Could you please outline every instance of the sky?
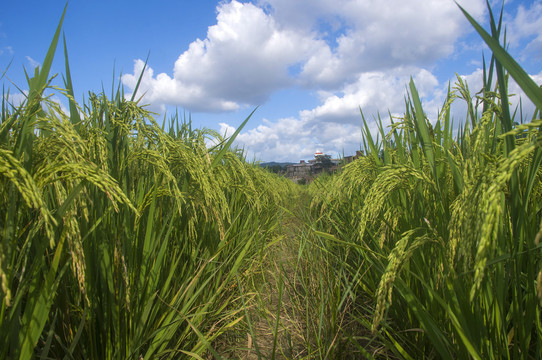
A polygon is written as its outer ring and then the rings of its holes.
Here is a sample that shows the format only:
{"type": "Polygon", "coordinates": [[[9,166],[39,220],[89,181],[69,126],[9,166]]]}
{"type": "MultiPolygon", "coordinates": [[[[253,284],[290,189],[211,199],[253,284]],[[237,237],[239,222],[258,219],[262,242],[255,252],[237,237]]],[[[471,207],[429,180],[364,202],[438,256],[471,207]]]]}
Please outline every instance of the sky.
{"type": "MultiPolygon", "coordinates": [[[[455,84],[456,74],[466,79],[473,95],[482,87],[482,55],[488,60],[491,53],[452,0],[284,0],[218,1],[158,0],[153,2],[136,0],[70,0],[63,26],[76,100],[83,101],[90,92],[111,94],[112,85],[120,83],[128,96],[132,93],[147,56],[148,61],[138,93],[160,123],[176,111],[191,117],[193,126],[211,128],[229,136],[257,106],[256,111],[236,140],[236,145],[245,149],[249,160],[295,162],[313,157],[318,150],[336,157],[353,154],[362,147],[360,107],[372,131],[376,131],[375,119],[380,115],[386,125],[390,114],[400,117],[404,113],[406,90],[411,76],[422,98],[424,109],[430,121],[435,122],[450,82],[455,84]]],[[[27,87],[23,68],[29,71],[43,62],[66,1],[48,0],[4,0],[0,14],[0,79],[4,88],[9,88],[12,101],[20,99],[27,87]]],[[[542,84],[542,0],[504,0],[504,17],[509,51],[538,84],[542,84]]],[[[475,19],[488,29],[488,13],[485,0],[457,0],[475,19]]],[[[64,72],[64,53],[60,42],[50,74],[60,74],[52,83],[61,86],[64,72]]],[[[459,102],[454,108],[453,118],[459,124],[466,111],[459,102]]],[[[512,83],[513,102],[517,103],[522,91],[512,83]]],[[[500,11],[503,1],[491,0],[491,5],[496,13],[500,11]]],[[[522,98],[525,114],[534,109],[527,99],[522,98]]]]}

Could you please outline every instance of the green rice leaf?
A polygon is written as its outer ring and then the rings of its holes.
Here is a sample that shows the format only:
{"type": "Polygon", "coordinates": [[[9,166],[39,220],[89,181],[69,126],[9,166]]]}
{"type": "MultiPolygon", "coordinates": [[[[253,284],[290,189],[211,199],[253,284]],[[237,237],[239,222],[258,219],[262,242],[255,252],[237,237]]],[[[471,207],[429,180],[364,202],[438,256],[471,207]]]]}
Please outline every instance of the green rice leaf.
{"type": "Polygon", "coordinates": [[[471,24],[480,35],[491,50],[492,50],[495,57],[506,69],[525,93],[538,108],[542,108],[542,90],[523,69],[507,52],[499,43],[496,39],[495,39],[481,27],[471,15],[470,15],[456,2],[457,5],[471,24]]]}
{"type": "Polygon", "coordinates": [[[75,126],[79,131],[81,119],[75,102],[75,98],[69,65],[68,53],[67,49],[65,36],[63,34],[63,40],[65,59],[65,64],[66,74],[65,85],[69,96],[69,100],[70,120],[75,126]]]}
{"type": "Polygon", "coordinates": [[[433,143],[429,134],[429,130],[426,121],[425,114],[423,110],[420,98],[412,78],[411,78],[409,86],[411,91],[412,99],[414,105],[415,111],[415,124],[421,138],[421,142],[422,148],[426,157],[433,174],[435,181],[438,180],[436,172],[435,158],[434,153],[433,143]]]}
{"type": "Polygon", "coordinates": [[[241,124],[236,130],[233,135],[229,138],[226,144],[225,144],[214,158],[211,164],[211,168],[214,168],[219,164],[226,153],[230,148],[233,142],[240,132],[244,127],[248,121],[252,116],[257,109],[257,106],[250,114],[241,124]]]}

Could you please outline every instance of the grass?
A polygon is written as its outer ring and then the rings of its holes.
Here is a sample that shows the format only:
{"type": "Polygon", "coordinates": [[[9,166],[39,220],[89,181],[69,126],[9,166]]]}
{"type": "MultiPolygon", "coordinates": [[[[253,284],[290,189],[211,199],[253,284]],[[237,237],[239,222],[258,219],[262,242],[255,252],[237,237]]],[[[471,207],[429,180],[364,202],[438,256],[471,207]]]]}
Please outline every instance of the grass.
{"type": "Polygon", "coordinates": [[[375,140],[362,114],[365,155],[344,167],[340,173],[322,176],[308,186],[300,186],[248,163],[232,143],[250,117],[227,140],[210,129],[193,129],[190,122],[176,114],[159,124],[134,95],[127,100],[120,85],[113,85],[111,95],[91,93],[83,104],[75,101],[65,40],[64,89],[50,87],[50,69],[60,37],[63,15],[41,68],[27,76],[29,92],[24,103],[14,106],[3,93],[0,126],[0,357],[13,359],[48,358],[270,358],[340,359],[373,358],[539,358],[542,351],[542,219],[541,126],[542,91],[499,44],[502,15],[496,20],[490,10],[491,33],[487,33],[468,14],[464,14],[494,53],[487,67],[484,59],[484,88],[474,96],[460,76],[450,91],[436,119],[428,119],[413,80],[410,84],[403,117],[390,119],[390,130],[385,133],[383,120],[376,118],[379,133],[375,140]],[[529,120],[521,117],[521,109],[510,109],[507,83],[512,76],[538,109],[529,120]],[[453,118],[450,105],[457,100],[467,102],[467,117],[453,118]],[[53,91],[68,99],[69,115],[45,94],[53,91]]]}

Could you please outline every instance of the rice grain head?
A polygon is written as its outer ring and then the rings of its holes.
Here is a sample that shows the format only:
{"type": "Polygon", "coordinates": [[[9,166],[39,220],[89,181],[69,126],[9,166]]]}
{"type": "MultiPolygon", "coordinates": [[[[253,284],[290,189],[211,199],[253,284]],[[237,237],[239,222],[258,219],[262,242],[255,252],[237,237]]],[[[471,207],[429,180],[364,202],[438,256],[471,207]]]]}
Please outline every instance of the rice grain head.
{"type": "Polygon", "coordinates": [[[19,192],[28,207],[36,209],[40,212],[41,217],[40,222],[43,223],[50,247],[54,248],[55,240],[53,228],[56,224],[56,222],[43,201],[39,188],[30,174],[25,169],[23,165],[13,156],[11,151],[0,148],[0,174],[11,182],[19,192]]]}
{"type": "Polygon", "coordinates": [[[536,147],[535,143],[525,143],[511,151],[508,157],[501,164],[497,172],[497,176],[487,191],[484,195],[483,204],[484,208],[487,209],[482,224],[479,243],[476,255],[474,283],[471,289],[470,296],[471,301],[473,300],[482,283],[488,258],[492,253],[496,245],[497,239],[498,228],[503,222],[499,220],[503,211],[502,207],[504,194],[503,192],[514,171],[518,168],[525,159],[529,157],[536,147]]]}
{"type": "Polygon", "coordinates": [[[396,190],[403,189],[409,192],[417,186],[419,182],[423,183],[425,188],[435,189],[436,187],[433,181],[423,172],[411,167],[394,165],[384,167],[382,171],[373,183],[365,198],[365,203],[362,212],[359,228],[359,233],[360,239],[363,239],[368,224],[374,221],[380,214],[389,198],[393,195],[396,190]]]}
{"type": "Polygon", "coordinates": [[[397,276],[399,275],[401,268],[415,252],[417,249],[425,244],[434,240],[428,233],[415,237],[411,244],[409,245],[410,240],[418,233],[427,229],[417,228],[405,232],[394,248],[390,253],[388,257],[388,264],[384,273],[381,278],[376,294],[376,307],[372,327],[372,332],[375,333],[383,319],[385,310],[387,306],[391,305],[392,301],[392,297],[393,285],[397,276]]]}

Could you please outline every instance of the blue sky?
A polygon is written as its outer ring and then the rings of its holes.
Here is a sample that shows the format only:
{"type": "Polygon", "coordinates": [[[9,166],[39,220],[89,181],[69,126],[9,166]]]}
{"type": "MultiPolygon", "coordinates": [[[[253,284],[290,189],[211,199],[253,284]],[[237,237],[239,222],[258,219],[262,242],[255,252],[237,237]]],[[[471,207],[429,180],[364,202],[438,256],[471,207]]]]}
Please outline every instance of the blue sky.
{"type": "MultiPolygon", "coordinates": [[[[127,93],[131,92],[144,60],[151,53],[141,89],[146,94],[142,101],[161,114],[177,110],[191,113],[194,126],[211,128],[230,134],[255,107],[260,106],[238,138],[237,144],[246,148],[250,157],[266,161],[297,161],[311,158],[317,149],[334,155],[354,153],[361,143],[359,106],[370,121],[379,113],[399,115],[403,112],[405,89],[411,75],[422,96],[426,113],[434,121],[448,84],[458,74],[467,79],[474,94],[480,87],[482,52],[489,53],[452,0],[294,0],[210,1],[167,0],[154,2],[142,1],[87,1],[73,0],[69,3],[63,29],[66,37],[76,99],[81,100],[89,91],[100,92],[103,86],[109,95],[115,70],[127,93]]],[[[30,70],[44,58],[64,6],[65,1],[5,1],[0,14],[0,72],[12,63],[1,82],[14,94],[18,92],[12,82],[24,91],[26,87],[23,68],[30,70]]],[[[538,83],[542,83],[542,1],[507,0],[505,4],[505,21],[511,53],[538,83]]],[[[484,0],[457,1],[484,25],[488,16],[484,0]]],[[[60,46],[51,73],[63,74],[63,54],[60,46]]],[[[460,121],[463,111],[459,105],[454,116],[460,121]]],[[[495,12],[500,9],[501,1],[492,1],[495,12]]]]}

